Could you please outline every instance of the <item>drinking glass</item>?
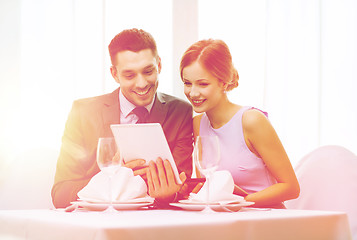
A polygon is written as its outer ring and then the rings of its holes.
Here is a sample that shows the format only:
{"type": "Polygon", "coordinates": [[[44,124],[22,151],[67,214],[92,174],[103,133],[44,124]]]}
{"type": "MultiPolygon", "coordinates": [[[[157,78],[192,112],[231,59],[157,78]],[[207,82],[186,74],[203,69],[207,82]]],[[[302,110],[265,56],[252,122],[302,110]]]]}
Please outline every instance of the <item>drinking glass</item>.
{"type": "Polygon", "coordinates": [[[99,138],[98,140],[97,151],[97,155],[96,157],[97,163],[101,171],[105,171],[106,174],[108,174],[109,181],[108,182],[109,196],[110,200],[109,204],[110,204],[106,211],[111,212],[112,212],[116,211],[113,206],[112,195],[112,179],[115,174],[121,165],[122,161],[117,146],[113,137],[109,137],[107,138],[99,138]]]}
{"type": "Polygon", "coordinates": [[[210,207],[210,179],[213,173],[215,172],[219,165],[220,159],[220,149],[219,140],[217,136],[197,136],[194,147],[194,152],[193,156],[195,164],[198,170],[205,176],[206,180],[206,204],[204,212],[214,212],[210,207]]]}

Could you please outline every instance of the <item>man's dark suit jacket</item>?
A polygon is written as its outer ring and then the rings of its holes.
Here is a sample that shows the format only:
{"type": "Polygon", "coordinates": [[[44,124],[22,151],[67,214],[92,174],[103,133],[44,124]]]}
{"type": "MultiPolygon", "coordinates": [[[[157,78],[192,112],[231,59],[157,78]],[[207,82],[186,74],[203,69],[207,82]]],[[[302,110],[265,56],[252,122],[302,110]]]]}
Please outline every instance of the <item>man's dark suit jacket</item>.
{"type": "MultiPolygon", "coordinates": [[[[119,89],[116,89],[114,92],[100,96],[74,101],[71,112],[68,117],[64,132],[60,154],[58,159],[54,183],[51,194],[53,203],[55,207],[65,207],[77,199],[77,194],[99,170],[96,161],[96,153],[98,138],[113,136],[110,127],[111,124],[116,124],[120,123],[120,119],[119,114],[120,110],[119,103],[119,89]]],[[[190,104],[175,97],[160,93],[156,93],[155,100],[147,122],[161,123],[179,172],[185,171],[186,176],[191,176],[192,170],[192,157],[191,157],[193,145],[192,132],[192,108],[190,104]]]]}

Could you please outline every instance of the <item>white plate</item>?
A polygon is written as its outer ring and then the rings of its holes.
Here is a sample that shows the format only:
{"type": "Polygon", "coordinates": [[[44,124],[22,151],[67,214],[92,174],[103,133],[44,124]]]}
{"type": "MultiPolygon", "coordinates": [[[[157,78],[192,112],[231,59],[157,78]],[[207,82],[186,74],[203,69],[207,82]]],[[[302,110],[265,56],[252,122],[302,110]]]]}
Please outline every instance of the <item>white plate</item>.
{"type": "MultiPolygon", "coordinates": [[[[113,204],[125,204],[148,203],[152,203],[154,202],[154,198],[150,197],[144,197],[140,198],[137,198],[129,200],[123,201],[113,201],[113,204]]],[[[80,201],[82,201],[90,203],[109,203],[106,201],[99,200],[97,199],[85,198],[81,198],[77,200],[80,201]]]]}
{"type": "MultiPolygon", "coordinates": [[[[245,200],[238,199],[234,199],[232,200],[228,200],[215,202],[211,202],[210,205],[219,205],[236,204],[245,202],[245,200]]],[[[206,204],[201,201],[197,201],[190,199],[182,199],[184,200],[180,200],[179,203],[187,204],[194,205],[192,204],[199,205],[206,204]]]]}
{"type": "MultiPolygon", "coordinates": [[[[210,204],[209,206],[215,211],[237,211],[241,209],[243,207],[250,206],[254,204],[254,202],[240,202],[242,203],[228,204],[210,204]]],[[[182,203],[170,203],[171,206],[179,207],[185,210],[198,211],[199,211],[203,210],[206,206],[206,205],[201,203],[201,204],[196,203],[192,204],[182,203]]]]}
{"type": "MultiPolygon", "coordinates": [[[[79,205],[78,206],[88,210],[95,211],[103,211],[109,207],[110,205],[110,203],[98,203],[82,201],[77,201],[72,203],[79,205]]],[[[112,204],[115,210],[136,210],[146,206],[152,205],[154,203],[150,202],[143,202],[141,203],[114,203],[112,204]]]]}

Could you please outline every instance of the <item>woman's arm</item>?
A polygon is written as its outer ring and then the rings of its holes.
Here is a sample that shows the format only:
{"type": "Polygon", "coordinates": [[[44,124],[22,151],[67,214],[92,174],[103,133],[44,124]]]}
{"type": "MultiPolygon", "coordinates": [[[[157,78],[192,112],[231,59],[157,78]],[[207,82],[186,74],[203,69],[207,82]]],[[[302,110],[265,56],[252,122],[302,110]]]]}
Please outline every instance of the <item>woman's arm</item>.
{"type": "MultiPolygon", "coordinates": [[[[194,144],[195,144],[196,137],[199,135],[200,124],[202,116],[202,114],[198,115],[193,118],[193,128],[194,144]]],[[[194,167],[196,175],[197,179],[198,178],[202,177],[199,171],[196,167],[195,165],[194,167]]]]}
{"type": "Polygon", "coordinates": [[[271,174],[275,177],[277,183],[261,191],[247,195],[245,199],[256,203],[255,206],[271,206],[287,200],[296,198],[299,196],[300,188],[295,173],[283,146],[275,130],[263,113],[257,110],[249,110],[243,114],[243,130],[246,143],[249,148],[252,152],[263,160],[271,174]]]}
{"type": "Polygon", "coordinates": [[[234,189],[233,193],[240,196],[245,197],[249,194],[248,193],[240,187],[238,185],[234,185],[234,189]]]}

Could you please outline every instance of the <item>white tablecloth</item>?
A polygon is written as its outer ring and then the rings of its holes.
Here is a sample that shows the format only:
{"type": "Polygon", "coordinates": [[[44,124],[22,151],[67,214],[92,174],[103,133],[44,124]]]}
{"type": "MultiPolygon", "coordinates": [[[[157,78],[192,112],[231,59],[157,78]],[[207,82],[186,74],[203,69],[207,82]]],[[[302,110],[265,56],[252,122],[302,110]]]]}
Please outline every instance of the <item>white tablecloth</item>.
{"type": "Polygon", "coordinates": [[[115,213],[77,211],[68,213],[55,210],[0,210],[0,239],[31,239],[41,240],[90,239],[102,240],[111,239],[138,239],[142,240],[175,239],[181,240],[216,239],[222,240],[227,239],[247,239],[251,240],[258,239],[285,239],[309,239],[320,240],[339,239],[343,240],[351,239],[347,216],[345,213],[337,212],[294,210],[247,210],[233,213],[225,212],[207,214],[192,211],[158,210],[122,211],[115,213]]]}

